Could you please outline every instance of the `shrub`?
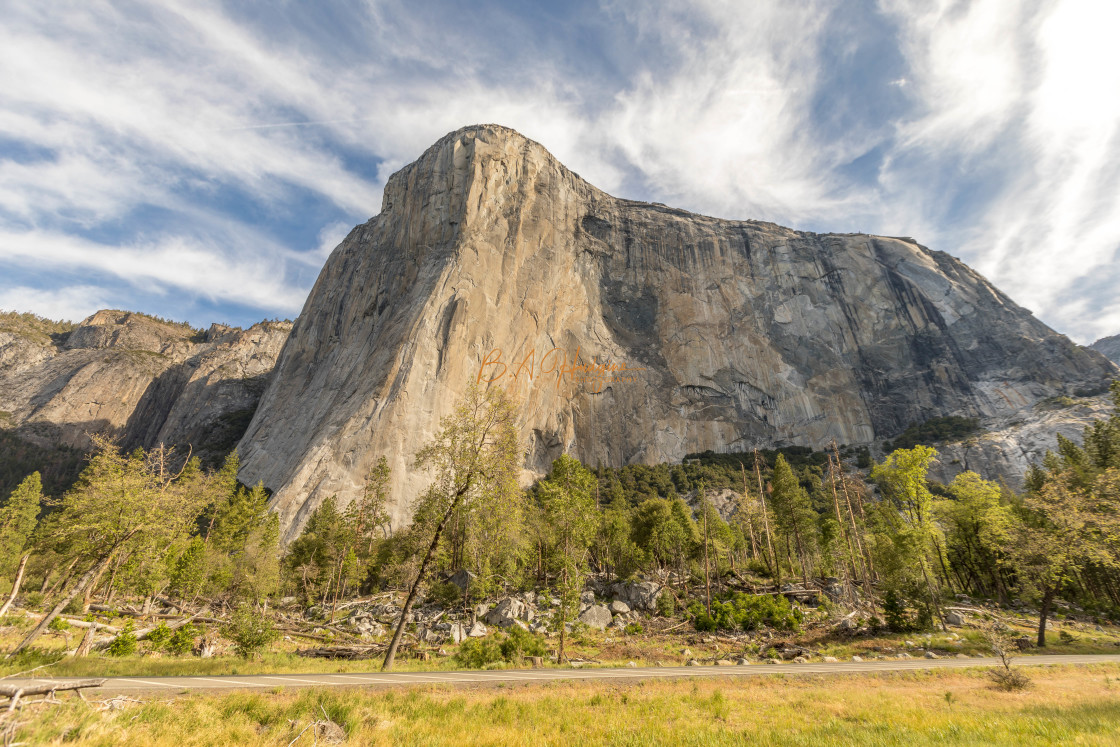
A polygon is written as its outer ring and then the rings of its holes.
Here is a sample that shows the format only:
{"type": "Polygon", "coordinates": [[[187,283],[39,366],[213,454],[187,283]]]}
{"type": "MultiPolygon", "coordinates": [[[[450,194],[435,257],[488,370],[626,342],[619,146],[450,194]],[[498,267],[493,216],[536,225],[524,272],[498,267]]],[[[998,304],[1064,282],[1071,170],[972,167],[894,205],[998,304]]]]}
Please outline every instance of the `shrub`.
{"type": "Polygon", "coordinates": [[[658,614],[663,617],[670,617],[674,615],[676,611],[676,601],[672,594],[667,591],[663,591],[657,598],[656,602],[658,614]]]}
{"type": "Polygon", "coordinates": [[[148,633],[147,638],[148,643],[152,650],[159,650],[165,647],[169,642],[173,635],[172,631],[166,624],[161,622],[155,629],[148,633]]]}
{"type": "Polygon", "coordinates": [[[456,585],[450,582],[432,584],[427,595],[429,600],[433,601],[442,607],[447,608],[453,607],[461,603],[463,597],[462,590],[456,585]]]}
{"type": "Polygon", "coordinates": [[[63,613],[76,615],[82,613],[84,606],[84,602],[80,597],[76,597],[70,601],[63,610],[63,613]]]}
{"type": "Polygon", "coordinates": [[[640,623],[634,622],[626,625],[624,631],[625,635],[640,635],[644,633],[644,628],[640,623]]]}
{"type": "Polygon", "coordinates": [[[222,635],[233,642],[235,652],[243,658],[257,657],[272,643],[280,637],[276,630],[273,621],[258,610],[254,604],[242,603],[231,616],[230,621],[221,627],[222,635]]]}
{"type": "Polygon", "coordinates": [[[546,656],[547,650],[543,638],[515,625],[510,631],[505,639],[501,642],[500,647],[502,658],[510,662],[517,662],[528,656],[546,656]]]}
{"type": "Polygon", "coordinates": [[[184,655],[188,653],[192,650],[195,638],[198,634],[198,630],[192,623],[188,623],[175,630],[167,643],[167,650],[174,655],[184,655]]]}
{"type": "Polygon", "coordinates": [[[889,630],[893,632],[905,632],[909,630],[911,624],[906,612],[905,607],[893,589],[886,592],[882,605],[885,622],[889,630]]]}
{"type": "Polygon", "coordinates": [[[732,630],[740,629],[750,631],[765,626],[781,630],[796,631],[803,621],[803,615],[799,610],[795,610],[784,596],[756,595],[736,593],[724,601],[712,600],[710,616],[700,602],[695,601],[689,606],[688,611],[693,620],[694,627],[699,631],[732,630]]]}
{"type": "Polygon", "coordinates": [[[928,630],[933,626],[933,611],[927,599],[917,593],[908,596],[892,589],[887,591],[884,597],[883,606],[885,622],[889,630],[893,632],[910,632],[928,630]]]}
{"type": "Polygon", "coordinates": [[[1020,669],[1013,669],[1008,666],[1004,668],[993,668],[988,670],[987,674],[989,678],[997,688],[1006,692],[1012,692],[1024,690],[1030,686],[1031,681],[1020,669]]]}
{"type": "Polygon", "coordinates": [[[519,662],[527,657],[548,655],[544,639],[515,625],[501,641],[493,639],[469,639],[463,642],[454,657],[458,664],[467,668],[483,668],[491,664],[504,660],[513,663],[519,662]]]}
{"type": "Polygon", "coordinates": [[[44,596],[41,592],[33,591],[25,594],[23,598],[23,603],[26,608],[38,608],[43,602],[44,596]]]}
{"type": "Polygon", "coordinates": [[[1031,684],[1031,680],[1020,670],[1012,668],[1013,654],[1018,648],[1015,640],[1008,629],[999,622],[987,622],[982,625],[981,632],[992,651],[1000,660],[1003,668],[995,667],[987,670],[986,674],[998,689],[1009,692],[1024,690],[1031,684]]]}
{"type": "Polygon", "coordinates": [[[55,632],[63,632],[68,630],[72,627],[68,621],[60,617],[55,617],[48,626],[48,630],[55,632]]]}
{"type": "Polygon", "coordinates": [[[112,656],[117,657],[129,656],[135,654],[137,649],[137,639],[134,630],[134,624],[130,619],[124,625],[121,631],[118,635],[111,643],[108,649],[108,653],[112,656]]]}
{"type": "Polygon", "coordinates": [[[1076,639],[1072,634],[1065,630],[1061,630],[1059,633],[1059,638],[1062,643],[1073,643],[1076,639]]]}
{"type": "Polygon", "coordinates": [[[498,643],[494,640],[471,638],[463,642],[455,656],[456,662],[461,666],[474,669],[479,669],[501,660],[502,653],[498,643]]]}

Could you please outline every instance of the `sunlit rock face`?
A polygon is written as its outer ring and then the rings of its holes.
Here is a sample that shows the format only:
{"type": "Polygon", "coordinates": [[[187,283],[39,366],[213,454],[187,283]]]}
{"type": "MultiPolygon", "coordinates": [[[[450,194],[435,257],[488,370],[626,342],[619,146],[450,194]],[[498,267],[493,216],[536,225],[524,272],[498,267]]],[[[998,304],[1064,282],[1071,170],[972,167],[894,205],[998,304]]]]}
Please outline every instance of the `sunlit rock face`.
{"type": "Polygon", "coordinates": [[[911,423],[939,415],[999,416],[1058,394],[1101,390],[1116,370],[1105,358],[1056,334],[958,260],[904,238],[801,232],[764,222],[722,220],[606,195],[563,166],[541,146],[506,128],[486,125],[452,132],[388,180],[381,213],[353,231],[332,253],[312,291],[241,445],[244,482],[269,486],[288,539],[327,495],[345,503],[354,498],[371,463],[384,454],[393,466],[393,523],[404,524],[428,476],[412,468],[412,459],[470,384],[480,379],[519,393],[527,474],[540,473],[565,450],[592,466],[679,460],[689,452],[740,450],[766,445],[862,444],[893,436],[911,423]],[[578,368],[557,377],[557,363],[607,365],[612,370],[578,368]]]}
{"type": "Polygon", "coordinates": [[[43,447],[62,445],[83,449],[90,447],[89,435],[100,433],[117,439],[123,447],[167,445],[217,463],[234,447],[246,428],[292,325],[287,322],[263,322],[244,330],[214,325],[203,335],[185,326],[126,311],[102,310],[90,316],[69,333],[50,335],[0,330],[0,427],[11,429],[22,438],[43,447]]]}

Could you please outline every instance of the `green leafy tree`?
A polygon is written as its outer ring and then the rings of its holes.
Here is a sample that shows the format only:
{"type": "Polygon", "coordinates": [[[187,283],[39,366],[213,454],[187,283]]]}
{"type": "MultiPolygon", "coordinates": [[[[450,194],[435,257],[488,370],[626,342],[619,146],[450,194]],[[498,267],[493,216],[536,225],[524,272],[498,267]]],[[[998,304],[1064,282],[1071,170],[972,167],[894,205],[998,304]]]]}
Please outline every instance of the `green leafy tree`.
{"type": "Polygon", "coordinates": [[[116,556],[153,548],[165,548],[186,538],[202,507],[193,482],[183,483],[178,480],[182,473],[170,470],[170,453],[161,447],[146,455],[141,449],[126,456],[109,440],[94,436],[96,450],[75,486],[64,496],[45,533],[48,541],[63,549],[87,569],[55,606],[9,655],[13,656],[28,647],[70,602],[106,570],[116,556]]]}
{"type": "Polygon", "coordinates": [[[40,476],[38,472],[34,472],[19,484],[0,508],[0,573],[7,576],[12,574],[28,547],[31,535],[37,524],[37,518],[43,498],[40,476]]]}
{"type": "Polygon", "coordinates": [[[176,560],[170,578],[170,589],[172,594],[179,599],[186,601],[193,601],[202,593],[206,586],[207,576],[206,545],[202,537],[195,536],[176,560]]]}
{"type": "Polygon", "coordinates": [[[274,642],[280,637],[273,621],[254,604],[243,602],[235,609],[227,623],[222,626],[222,634],[234,643],[234,650],[242,658],[258,658],[274,642]]]}
{"type": "Polygon", "coordinates": [[[354,505],[354,509],[358,536],[365,541],[365,547],[361,555],[366,558],[372,555],[378,533],[387,538],[390,533],[390,519],[387,509],[390,497],[391,470],[385,457],[381,456],[376,464],[369,469],[361,495],[354,505]]]}
{"type": "Polygon", "coordinates": [[[632,537],[635,544],[652,557],[660,568],[673,568],[681,579],[687,578],[686,568],[700,541],[699,532],[687,506],[679,497],[671,501],[661,498],[651,498],[642,502],[634,512],[632,523],[632,537]]]}
{"type": "Polygon", "coordinates": [[[983,479],[975,472],[967,471],[956,476],[948,487],[949,498],[934,502],[935,513],[944,532],[949,565],[959,575],[961,583],[973,593],[997,597],[1004,603],[1011,601],[1005,578],[1013,573],[1009,551],[1014,542],[1018,520],[1012,504],[1005,498],[1003,489],[997,484],[983,479]]]}
{"type": "Polygon", "coordinates": [[[431,539],[412,584],[382,668],[391,669],[407,617],[436,550],[445,527],[457,508],[477,502],[497,507],[507,504],[518,507],[523,496],[518,484],[520,457],[516,408],[504,389],[492,387],[484,391],[476,385],[471,387],[450,416],[442,418],[440,432],[416,455],[417,467],[432,471],[433,482],[420,499],[414,522],[414,535],[431,539]]]}
{"type": "Polygon", "coordinates": [[[308,602],[317,599],[320,604],[336,603],[348,584],[353,583],[357,570],[356,559],[352,559],[358,538],[355,525],[348,514],[339,510],[334,496],[325,499],[311,515],[301,534],[291,545],[285,561],[289,574],[298,578],[308,602]]]}
{"type": "Polygon", "coordinates": [[[1039,602],[1038,647],[1046,646],[1046,625],[1056,596],[1088,568],[1095,568],[1113,574],[1120,570],[1120,520],[1116,508],[1120,503],[1120,469],[1112,467],[1100,468],[1081,448],[1066,442],[1061,455],[1049,455],[1041,483],[1026,492],[1022,502],[1022,520],[1012,545],[1021,593],[1039,602]]]}
{"type": "Polygon", "coordinates": [[[597,559],[600,569],[608,569],[616,578],[625,579],[637,572],[646,561],[645,553],[634,541],[632,535],[632,519],[631,512],[626,504],[612,502],[601,514],[595,540],[593,554],[597,559]]]}
{"type": "Polygon", "coordinates": [[[815,543],[815,529],[816,515],[811,505],[808,493],[804,489],[783,455],[779,454],[776,459],[771,478],[770,506],[774,514],[778,531],[786,539],[787,555],[791,540],[796,551],[804,582],[809,580],[808,554],[815,543]]]}
{"type": "Polygon", "coordinates": [[[554,461],[549,474],[540,484],[540,501],[552,533],[553,543],[550,554],[560,602],[553,621],[559,635],[558,662],[563,662],[566,627],[578,611],[580,594],[586,574],[588,554],[596,529],[596,518],[594,510],[594,477],[577,459],[565,454],[554,461]]]}
{"type": "Polygon", "coordinates": [[[894,570],[893,578],[888,576],[887,585],[904,591],[908,598],[913,598],[913,584],[909,583],[910,573],[916,569],[920,574],[932,614],[936,615],[944,630],[946,626],[941,618],[937,577],[932,571],[931,557],[939,552],[940,532],[934,523],[933,498],[926,480],[928,470],[938,453],[929,446],[919,445],[909,449],[898,449],[891,453],[884,462],[873,467],[872,474],[885,498],[889,500],[895,509],[894,513],[880,512],[885,521],[880,525],[888,534],[885,542],[880,542],[880,546],[887,546],[894,553],[879,564],[879,571],[886,576],[889,568],[894,570]]]}
{"type": "Polygon", "coordinates": [[[0,610],[0,615],[6,614],[19,592],[30,553],[30,538],[37,524],[37,518],[43,498],[39,472],[34,472],[19,484],[0,509],[0,574],[7,577],[14,575],[11,592],[8,599],[0,610]]]}

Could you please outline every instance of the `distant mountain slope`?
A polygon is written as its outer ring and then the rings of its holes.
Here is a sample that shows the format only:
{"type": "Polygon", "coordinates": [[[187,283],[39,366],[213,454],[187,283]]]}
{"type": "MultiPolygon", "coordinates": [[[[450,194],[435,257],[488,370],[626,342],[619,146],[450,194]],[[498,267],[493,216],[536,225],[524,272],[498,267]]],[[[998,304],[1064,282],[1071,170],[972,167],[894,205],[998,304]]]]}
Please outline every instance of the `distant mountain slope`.
{"type": "Polygon", "coordinates": [[[88,435],[96,432],[114,434],[125,446],[188,445],[205,460],[217,461],[234,448],[247,426],[292,324],[285,322],[263,322],[243,331],[214,324],[207,333],[138,313],[102,310],[77,325],[52,323],[29,314],[0,313],[0,422],[8,464],[4,472],[39,468],[38,463],[58,461],[47,453],[62,446],[67,467],[60,469],[59,484],[72,472],[73,452],[81,453],[89,444],[88,435]],[[15,456],[26,451],[26,459],[15,456]]]}
{"type": "Polygon", "coordinates": [[[1102,354],[1118,365],[1120,365],[1120,335],[1113,335],[1115,336],[1106,337],[1096,341],[1090,347],[1102,354]]]}

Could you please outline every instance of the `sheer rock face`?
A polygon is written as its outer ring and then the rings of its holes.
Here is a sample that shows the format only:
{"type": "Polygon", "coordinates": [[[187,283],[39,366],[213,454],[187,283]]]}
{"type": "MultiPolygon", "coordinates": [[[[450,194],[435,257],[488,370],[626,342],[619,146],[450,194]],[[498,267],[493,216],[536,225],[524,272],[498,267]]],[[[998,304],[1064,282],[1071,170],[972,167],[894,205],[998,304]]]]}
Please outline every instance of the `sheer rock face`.
{"type": "Polygon", "coordinates": [[[108,433],[119,437],[124,445],[150,447],[160,443],[193,447],[196,454],[217,459],[233,448],[245,429],[291,327],[287,322],[262,322],[244,331],[215,325],[200,339],[188,328],[128,312],[100,310],[69,333],[52,338],[0,332],[0,408],[7,416],[0,426],[14,429],[19,435],[47,448],[57,443],[80,448],[88,446],[90,433],[108,433]]]}
{"type": "Polygon", "coordinates": [[[241,446],[244,482],[265,481],[289,539],[324,498],[336,494],[344,504],[357,495],[369,466],[384,454],[393,466],[394,524],[405,523],[428,477],[412,468],[412,457],[478,375],[520,395],[527,472],[540,473],[564,450],[593,466],[678,460],[689,452],[743,450],[757,445],[867,443],[894,436],[912,422],[939,415],[1001,416],[1057,394],[1102,390],[1117,369],[1103,357],[1050,330],[958,260],[908,239],[805,233],[762,222],[721,220],[608,196],[562,166],[543,147],[503,127],[477,126],[451,133],[388,181],[381,214],[354,229],[331,255],[303,309],[241,446]],[[608,363],[617,369],[605,378],[582,372],[544,373],[577,356],[582,363],[608,363]]]}
{"type": "Polygon", "coordinates": [[[1113,335],[1115,336],[1106,337],[1096,341],[1091,347],[1102,354],[1116,364],[1120,365],[1120,335],[1113,335]]]}

